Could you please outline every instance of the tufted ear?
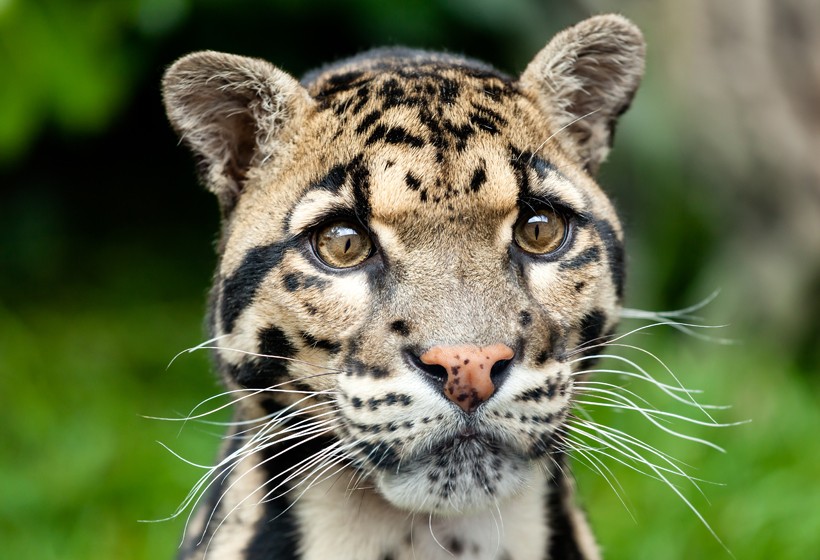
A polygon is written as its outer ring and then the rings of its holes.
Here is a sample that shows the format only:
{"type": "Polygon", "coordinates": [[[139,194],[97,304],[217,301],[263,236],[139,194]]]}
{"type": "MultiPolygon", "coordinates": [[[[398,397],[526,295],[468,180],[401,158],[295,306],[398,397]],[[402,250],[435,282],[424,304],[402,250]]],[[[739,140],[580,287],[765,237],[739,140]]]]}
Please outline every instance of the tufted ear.
{"type": "Polygon", "coordinates": [[[168,117],[181,139],[187,143],[201,162],[203,179],[208,189],[217,195],[224,215],[228,214],[237,201],[250,168],[283,155],[295,130],[304,117],[304,111],[312,102],[307,92],[295,79],[265,61],[210,51],[190,54],[176,61],[166,72],[162,82],[164,103],[168,117]]]}
{"type": "Polygon", "coordinates": [[[553,128],[550,132],[570,154],[575,156],[588,172],[595,174],[609,151],[617,119],[629,106],[642,77],[644,67],[645,43],[640,30],[623,16],[609,14],[592,17],[556,35],[544,49],[538,53],[522,74],[520,81],[523,87],[532,93],[543,112],[549,116],[553,128]]]}

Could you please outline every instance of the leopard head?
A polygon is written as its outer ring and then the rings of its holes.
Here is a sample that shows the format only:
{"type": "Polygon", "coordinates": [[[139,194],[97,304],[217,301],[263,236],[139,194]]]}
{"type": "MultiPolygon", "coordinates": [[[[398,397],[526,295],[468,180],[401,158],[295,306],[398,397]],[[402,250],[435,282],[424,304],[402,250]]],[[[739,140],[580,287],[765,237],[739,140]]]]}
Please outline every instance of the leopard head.
{"type": "Polygon", "coordinates": [[[264,61],[213,52],[192,53],[171,66],[164,79],[164,101],[173,126],[199,159],[204,184],[218,196],[224,222],[211,300],[210,327],[217,342],[216,360],[225,384],[237,393],[239,417],[282,437],[265,440],[270,449],[292,437],[321,441],[307,477],[338,464],[373,484],[386,500],[408,511],[448,513],[485,509],[524,490],[533,478],[549,471],[563,448],[563,427],[571,413],[574,379],[584,370],[583,353],[615,327],[623,290],[622,231],[616,213],[593,177],[610,148],[616,120],[626,110],[643,74],[644,43],[638,28],[620,16],[596,16],[558,34],[515,80],[481,63],[456,56],[401,49],[372,51],[313,72],[300,82],[264,61]]]}

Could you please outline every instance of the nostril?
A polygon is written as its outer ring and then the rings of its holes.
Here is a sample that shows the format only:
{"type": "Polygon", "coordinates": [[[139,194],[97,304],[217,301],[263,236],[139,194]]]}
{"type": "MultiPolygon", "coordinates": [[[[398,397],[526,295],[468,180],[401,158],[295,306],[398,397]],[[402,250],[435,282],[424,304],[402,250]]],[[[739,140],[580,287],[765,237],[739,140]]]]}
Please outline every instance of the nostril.
{"type": "Polygon", "coordinates": [[[422,362],[415,352],[405,351],[406,358],[411,364],[411,365],[425,373],[431,380],[442,385],[447,381],[448,375],[447,369],[444,366],[436,364],[429,364],[422,362]]]}
{"type": "Polygon", "coordinates": [[[496,389],[504,382],[508,376],[513,358],[496,361],[491,368],[490,373],[490,377],[496,389]]]}

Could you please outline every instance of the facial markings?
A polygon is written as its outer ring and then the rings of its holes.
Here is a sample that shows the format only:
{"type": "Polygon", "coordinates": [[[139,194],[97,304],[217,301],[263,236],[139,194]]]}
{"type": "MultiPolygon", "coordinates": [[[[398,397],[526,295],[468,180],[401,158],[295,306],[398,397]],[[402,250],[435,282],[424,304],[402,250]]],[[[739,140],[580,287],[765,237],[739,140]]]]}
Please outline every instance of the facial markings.
{"type": "Polygon", "coordinates": [[[262,356],[247,358],[237,365],[231,366],[233,376],[236,382],[245,388],[254,389],[264,389],[287,380],[287,359],[293,357],[296,353],[296,349],[291,341],[283,331],[275,325],[260,330],[257,334],[259,352],[262,356]]]}
{"type": "Polygon", "coordinates": [[[615,288],[617,299],[619,303],[623,298],[625,276],[624,255],[624,249],[622,241],[618,239],[617,233],[611,223],[604,219],[598,219],[593,222],[593,226],[597,232],[604,246],[606,253],[612,281],[615,288]]]}
{"type": "Polygon", "coordinates": [[[594,245],[589,247],[571,259],[561,261],[559,265],[559,270],[572,270],[584,267],[596,263],[600,262],[600,251],[598,247],[594,245]]]}
{"type": "Polygon", "coordinates": [[[294,239],[287,240],[253,248],[248,251],[240,264],[234,272],[222,281],[222,288],[220,298],[220,314],[223,332],[228,333],[232,332],[237,320],[244,310],[250,305],[263,281],[272,270],[280,265],[286,251],[294,246],[294,239]]]}

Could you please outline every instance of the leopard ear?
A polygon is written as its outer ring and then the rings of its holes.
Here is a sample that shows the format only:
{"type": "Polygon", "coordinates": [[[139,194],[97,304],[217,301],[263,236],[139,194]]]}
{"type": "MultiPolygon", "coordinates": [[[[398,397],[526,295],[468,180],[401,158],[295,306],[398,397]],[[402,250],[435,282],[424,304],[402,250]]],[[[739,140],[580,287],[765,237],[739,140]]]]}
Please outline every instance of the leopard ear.
{"type": "Polygon", "coordinates": [[[224,215],[229,214],[241,193],[249,168],[283,156],[295,131],[304,117],[305,110],[312,102],[306,90],[293,78],[265,61],[210,51],[190,54],[176,61],[166,72],[163,79],[163,99],[168,117],[175,130],[201,161],[203,179],[208,189],[217,195],[224,215]]]}
{"type": "Polygon", "coordinates": [[[639,28],[622,16],[610,14],[591,17],[556,35],[544,49],[538,53],[522,74],[520,81],[522,86],[533,95],[539,107],[550,119],[551,128],[548,132],[591,174],[595,174],[610,149],[617,119],[628,108],[643,75],[645,54],[645,43],[639,28]]]}

